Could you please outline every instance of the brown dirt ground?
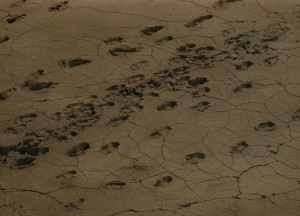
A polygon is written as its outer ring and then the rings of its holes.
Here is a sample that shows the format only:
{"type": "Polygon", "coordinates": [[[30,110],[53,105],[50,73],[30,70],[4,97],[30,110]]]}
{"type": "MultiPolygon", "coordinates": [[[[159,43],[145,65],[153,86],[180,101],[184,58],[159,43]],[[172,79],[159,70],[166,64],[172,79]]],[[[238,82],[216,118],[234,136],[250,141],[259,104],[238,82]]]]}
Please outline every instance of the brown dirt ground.
{"type": "Polygon", "coordinates": [[[11,216],[78,216],[240,216],[300,216],[300,6],[299,0],[71,0],[62,2],[55,0],[0,0],[0,215],[11,216]]]}

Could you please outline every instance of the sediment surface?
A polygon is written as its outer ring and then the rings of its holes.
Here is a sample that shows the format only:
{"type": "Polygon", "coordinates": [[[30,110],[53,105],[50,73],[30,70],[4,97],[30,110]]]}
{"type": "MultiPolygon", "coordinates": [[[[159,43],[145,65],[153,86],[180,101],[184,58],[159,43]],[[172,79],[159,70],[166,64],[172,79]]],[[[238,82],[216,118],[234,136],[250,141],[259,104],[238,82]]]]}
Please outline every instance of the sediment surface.
{"type": "Polygon", "coordinates": [[[0,215],[45,216],[62,215],[69,216],[162,216],[295,216],[300,214],[300,9],[299,0],[85,0],[54,1],[47,0],[0,0],[0,215]]]}

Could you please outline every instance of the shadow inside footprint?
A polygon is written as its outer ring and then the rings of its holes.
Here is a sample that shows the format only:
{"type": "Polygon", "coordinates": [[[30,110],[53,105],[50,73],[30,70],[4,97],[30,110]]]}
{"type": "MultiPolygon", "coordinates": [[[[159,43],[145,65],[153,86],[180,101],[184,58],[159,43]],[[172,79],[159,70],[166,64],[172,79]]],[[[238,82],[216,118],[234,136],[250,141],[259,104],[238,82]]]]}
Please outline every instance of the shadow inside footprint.
{"type": "Polygon", "coordinates": [[[121,37],[113,37],[111,38],[110,38],[106,40],[104,40],[105,44],[110,44],[118,42],[118,43],[123,41],[123,38],[121,37]]]}
{"type": "Polygon", "coordinates": [[[192,92],[192,97],[196,98],[201,97],[207,95],[205,94],[209,92],[212,90],[208,87],[202,87],[204,88],[200,88],[199,90],[192,92]]]}
{"type": "Polygon", "coordinates": [[[214,5],[215,8],[220,8],[224,7],[228,4],[234,2],[241,1],[239,0],[218,0],[214,5]]]}
{"type": "Polygon", "coordinates": [[[292,119],[295,120],[300,120],[300,107],[299,109],[295,111],[292,115],[292,119]]]}
{"type": "Polygon", "coordinates": [[[201,101],[203,102],[198,103],[191,107],[191,109],[198,112],[202,112],[206,110],[208,107],[209,109],[209,106],[210,102],[205,101],[201,101]]]}
{"type": "Polygon", "coordinates": [[[142,61],[132,64],[131,67],[132,70],[137,70],[145,67],[149,65],[149,61],[147,60],[142,60],[142,61]]]}
{"type": "Polygon", "coordinates": [[[213,46],[207,45],[208,46],[200,47],[195,51],[195,53],[199,54],[204,52],[205,54],[205,52],[215,50],[215,48],[213,46]]]}
{"type": "Polygon", "coordinates": [[[241,88],[252,88],[252,83],[250,82],[245,82],[247,83],[242,83],[241,86],[241,88]]]}
{"type": "Polygon", "coordinates": [[[24,86],[28,88],[30,90],[35,91],[43,89],[52,87],[55,84],[52,82],[45,82],[34,80],[29,80],[24,83],[24,86]]]}
{"type": "Polygon", "coordinates": [[[270,36],[265,38],[264,37],[261,41],[262,43],[267,42],[271,42],[276,41],[280,38],[277,36],[270,36]]]}
{"type": "Polygon", "coordinates": [[[26,14],[21,14],[23,15],[14,16],[10,18],[7,19],[7,21],[10,25],[11,24],[17,21],[26,16],[26,14]]]}
{"type": "Polygon", "coordinates": [[[165,111],[170,109],[178,107],[177,106],[177,102],[175,101],[167,101],[163,103],[158,106],[157,109],[159,111],[165,111]]]}
{"type": "Polygon", "coordinates": [[[235,65],[235,68],[238,70],[245,70],[254,64],[250,61],[244,61],[244,62],[238,65],[235,65]]]}
{"type": "Polygon", "coordinates": [[[168,36],[161,38],[155,42],[157,45],[161,45],[165,43],[166,42],[170,41],[174,39],[172,36],[168,36]]]}
{"type": "Polygon", "coordinates": [[[147,85],[151,88],[157,88],[161,86],[161,85],[158,81],[151,79],[147,81],[147,85]]]}
{"type": "Polygon", "coordinates": [[[233,92],[236,93],[243,89],[248,89],[253,87],[252,83],[250,82],[245,82],[247,83],[243,83],[239,86],[233,89],[233,92]]]}
{"type": "Polygon", "coordinates": [[[5,129],[4,132],[4,133],[9,134],[18,134],[19,132],[16,128],[12,127],[9,127],[5,129]]]}
{"type": "Polygon", "coordinates": [[[192,79],[187,82],[190,86],[195,87],[197,86],[205,83],[209,81],[208,80],[206,77],[199,77],[192,79]]]}
{"type": "Polygon", "coordinates": [[[82,143],[81,143],[73,147],[68,151],[67,150],[67,155],[70,157],[78,156],[82,154],[88,149],[91,147],[89,143],[84,142],[82,143]]]}
{"type": "Polygon", "coordinates": [[[183,66],[174,68],[173,70],[173,74],[177,76],[180,75],[184,75],[189,73],[189,69],[190,67],[185,65],[183,66]]]}
{"type": "Polygon", "coordinates": [[[236,153],[241,154],[246,150],[248,146],[247,142],[243,141],[240,142],[234,146],[231,147],[231,151],[229,152],[233,153],[236,153]]]}
{"type": "Polygon", "coordinates": [[[170,176],[163,176],[162,178],[157,180],[154,184],[155,188],[156,187],[164,186],[172,182],[173,180],[174,179],[170,176]]]}
{"type": "Polygon", "coordinates": [[[153,26],[151,27],[147,27],[140,31],[144,34],[147,35],[153,35],[151,34],[155,33],[164,28],[163,26],[153,26]]]}
{"type": "Polygon", "coordinates": [[[65,203],[64,207],[69,210],[79,210],[79,209],[76,205],[75,203],[71,202],[70,202],[66,204],[65,203]]]}
{"type": "Polygon", "coordinates": [[[35,158],[33,157],[23,157],[25,158],[21,158],[17,160],[15,165],[20,169],[33,165],[33,161],[35,161],[35,158]]]}
{"type": "Polygon", "coordinates": [[[175,74],[169,70],[165,69],[166,70],[161,70],[161,71],[154,73],[154,77],[163,78],[170,78],[175,74]]]}
{"type": "Polygon", "coordinates": [[[197,46],[196,45],[192,43],[188,43],[186,44],[181,46],[177,48],[177,51],[180,52],[188,52],[192,51],[193,48],[197,46]]]}
{"type": "Polygon", "coordinates": [[[112,118],[108,123],[112,126],[114,126],[114,127],[124,122],[128,119],[129,119],[129,116],[127,115],[120,115],[122,116],[117,116],[112,118]]]}
{"type": "Polygon", "coordinates": [[[0,146],[0,156],[8,156],[9,153],[15,150],[15,146],[14,145],[12,146],[0,146]]]}
{"type": "Polygon", "coordinates": [[[56,178],[60,178],[69,179],[73,178],[78,174],[76,170],[69,170],[57,176],[56,177],[56,178]]]}
{"type": "Polygon", "coordinates": [[[116,180],[117,181],[112,181],[106,184],[106,188],[107,187],[114,189],[122,189],[125,185],[126,187],[126,183],[122,181],[116,180]]]}
{"type": "Polygon", "coordinates": [[[115,102],[109,101],[103,104],[100,104],[99,107],[111,107],[115,106],[115,102]]]}
{"type": "Polygon", "coordinates": [[[12,88],[10,89],[9,89],[3,92],[0,92],[0,101],[5,100],[10,97],[11,93],[17,90],[15,89],[17,88],[12,88]]]}
{"type": "Polygon", "coordinates": [[[120,145],[120,143],[118,142],[109,142],[111,143],[102,146],[100,151],[104,154],[108,154],[115,150],[116,149],[118,149],[120,145]]]}
{"type": "Polygon", "coordinates": [[[202,160],[205,159],[205,155],[204,153],[196,152],[194,153],[192,153],[185,156],[185,158],[188,162],[192,164],[196,164],[202,160]]]}
{"type": "Polygon", "coordinates": [[[26,155],[35,156],[41,153],[41,154],[45,154],[48,153],[49,149],[48,147],[39,147],[39,141],[29,138],[27,138],[20,142],[16,145],[12,145],[8,146],[0,147],[0,156],[8,156],[11,152],[18,153],[22,155],[26,155]]]}
{"type": "Polygon", "coordinates": [[[274,56],[272,57],[266,58],[263,63],[264,63],[264,65],[269,67],[275,64],[279,61],[279,57],[278,56],[274,56]]]}
{"type": "Polygon", "coordinates": [[[92,61],[88,59],[85,59],[77,57],[78,58],[70,59],[61,60],[59,63],[60,66],[72,68],[75,67],[85,64],[91,63],[92,61]]]}
{"type": "Polygon", "coordinates": [[[60,11],[61,8],[69,2],[70,1],[64,1],[62,2],[57,4],[53,6],[49,7],[49,11],[60,11]]]}
{"type": "Polygon", "coordinates": [[[37,116],[37,114],[35,113],[27,113],[29,114],[22,115],[17,117],[15,120],[17,123],[26,123],[34,120],[37,116]]]}
{"type": "Polygon", "coordinates": [[[255,125],[255,130],[258,131],[272,131],[276,129],[277,128],[276,124],[270,121],[266,121],[266,122],[259,123],[256,127],[255,125]]]}
{"type": "Polygon", "coordinates": [[[137,74],[137,75],[130,76],[125,80],[129,83],[133,83],[144,80],[145,76],[146,75],[141,74],[137,74]]]}
{"type": "Polygon", "coordinates": [[[9,40],[9,37],[7,36],[1,36],[0,39],[0,44],[5,42],[9,40]]]}
{"type": "Polygon", "coordinates": [[[166,126],[162,127],[162,128],[151,133],[150,136],[155,138],[159,138],[164,135],[168,132],[172,130],[172,127],[168,126],[166,126]]]}
{"type": "Polygon", "coordinates": [[[113,56],[117,56],[121,54],[129,53],[138,52],[139,50],[139,48],[131,47],[124,45],[125,46],[116,47],[112,49],[109,50],[109,53],[113,56]]]}
{"type": "Polygon", "coordinates": [[[0,93],[0,101],[3,100],[7,99],[8,97],[8,96],[5,92],[1,92],[3,93],[0,93]]]}
{"type": "Polygon", "coordinates": [[[214,17],[212,16],[214,15],[208,15],[204,16],[200,16],[199,18],[192,20],[192,21],[185,24],[186,27],[191,28],[197,26],[197,24],[198,24],[206,20],[208,20],[214,17]]]}

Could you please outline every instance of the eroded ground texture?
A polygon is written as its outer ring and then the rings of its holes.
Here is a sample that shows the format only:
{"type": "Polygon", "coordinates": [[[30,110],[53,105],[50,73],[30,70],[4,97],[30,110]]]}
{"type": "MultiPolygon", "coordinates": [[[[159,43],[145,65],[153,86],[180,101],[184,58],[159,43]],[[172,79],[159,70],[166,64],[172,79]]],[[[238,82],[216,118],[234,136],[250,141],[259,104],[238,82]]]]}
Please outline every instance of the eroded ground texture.
{"type": "Polygon", "coordinates": [[[296,0],[70,0],[60,2],[55,0],[0,0],[0,7],[0,178],[0,215],[44,216],[148,216],[300,216],[300,2],[296,0]]]}

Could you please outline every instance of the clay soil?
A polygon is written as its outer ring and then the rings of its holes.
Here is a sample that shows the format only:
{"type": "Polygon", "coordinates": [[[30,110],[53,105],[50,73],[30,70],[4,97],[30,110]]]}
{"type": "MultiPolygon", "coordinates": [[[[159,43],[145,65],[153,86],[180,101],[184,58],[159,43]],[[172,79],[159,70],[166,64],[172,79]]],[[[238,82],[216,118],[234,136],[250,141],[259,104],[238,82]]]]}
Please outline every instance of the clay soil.
{"type": "Polygon", "coordinates": [[[0,0],[0,215],[7,216],[256,216],[300,216],[300,0],[65,0],[0,0]]]}

